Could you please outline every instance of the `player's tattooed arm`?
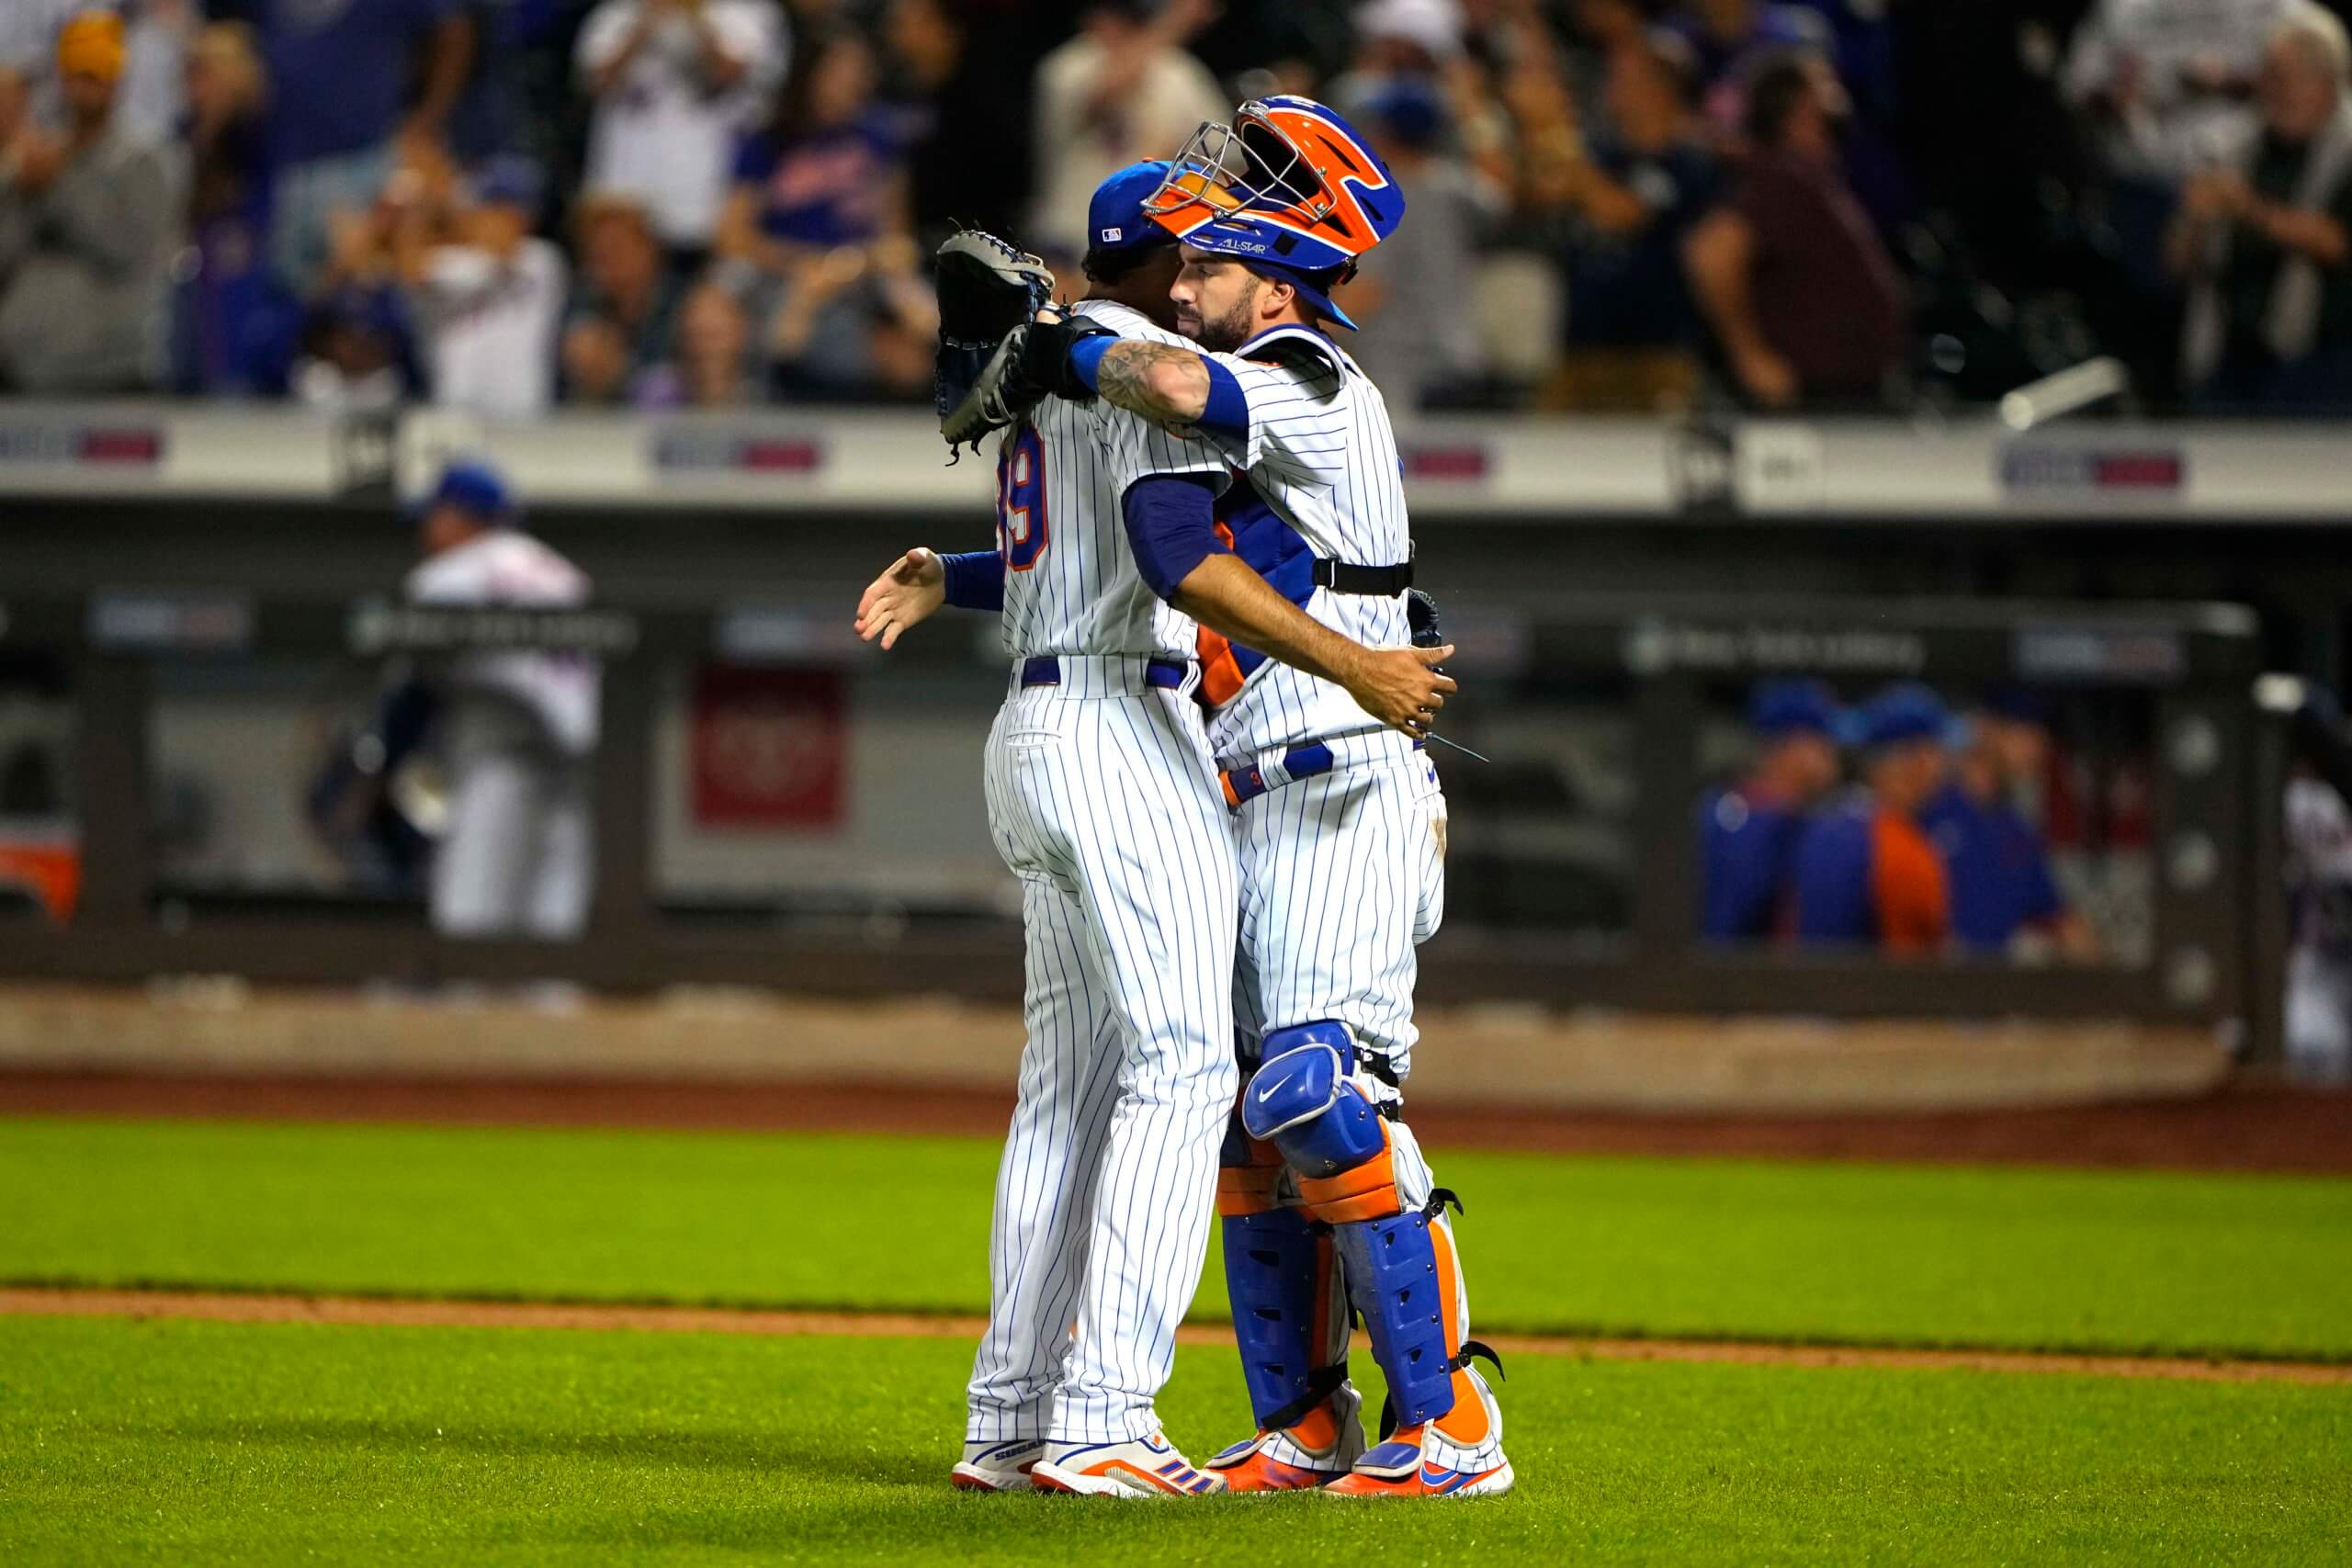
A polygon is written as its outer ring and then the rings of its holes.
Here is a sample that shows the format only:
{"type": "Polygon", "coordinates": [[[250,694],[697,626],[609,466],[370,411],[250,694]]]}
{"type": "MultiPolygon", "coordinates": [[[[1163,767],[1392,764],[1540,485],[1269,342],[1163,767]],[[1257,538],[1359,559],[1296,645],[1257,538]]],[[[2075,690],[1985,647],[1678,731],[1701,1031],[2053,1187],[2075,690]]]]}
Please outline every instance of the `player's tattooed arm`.
{"type": "Polygon", "coordinates": [[[1170,603],[1213,631],[1306,672],[1339,684],[1372,716],[1419,739],[1428,736],[1456,682],[1433,668],[1451,657],[1453,647],[1374,649],[1357,643],[1308,616],[1237,556],[1222,553],[1204,558],[1177,586],[1170,603]]]}
{"type": "Polygon", "coordinates": [[[1207,409],[1211,388],[1209,367],[1198,353],[1185,347],[1142,339],[1124,339],[1106,348],[1095,372],[1099,393],[1114,405],[1162,425],[1190,425],[1197,423],[1207,409]]]}

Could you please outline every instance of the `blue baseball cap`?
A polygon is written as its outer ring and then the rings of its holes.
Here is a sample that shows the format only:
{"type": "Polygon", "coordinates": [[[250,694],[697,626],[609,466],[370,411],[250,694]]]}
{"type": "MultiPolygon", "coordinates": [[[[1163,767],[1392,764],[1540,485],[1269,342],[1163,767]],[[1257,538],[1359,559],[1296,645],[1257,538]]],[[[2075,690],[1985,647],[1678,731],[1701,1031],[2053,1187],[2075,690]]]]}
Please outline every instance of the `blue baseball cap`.
{"type": "Polygon", "coordinates": [[[1145,160],[1118,170],[1097,186],[1090,201],[1088,248],[1110,251],[1122,251],[1172,243],[1172,237],[1144,210],[1144,203],[1160,188],[1170,169],[1166,160],[1145,160]]]}
{"type": "Polygon", "coordinates": [[[1873,748],[1921,741],[1948,742],[1953,728],[1949,711],[1932,690],[1922,684],[1911,682],[1887,687],[1863,705],[1859,715],[1859,741],[1866,747],[1873,748]]]}
{"type": "Polygon", "coordinates": [[[446,467],[432,493],[411,509],[411,518],[420,521],[438,508],[447,507],[461,511],[487,524],[499,525],[511,521],[514,509],[512,495],[503,477],[493,466],[477,459],[454,462],[446,467]]]}
{"type": "Polygon", "coordinates": [[[1759,682],[1752,692],[1747,712],[1748,726],[1760,737],[1770,740],[1805,732],[1833,738],[1839,730],[1841,716],[1840,708],[1827,687],[1818,681],[1800,679],[1776,679],[1759,682]]]}

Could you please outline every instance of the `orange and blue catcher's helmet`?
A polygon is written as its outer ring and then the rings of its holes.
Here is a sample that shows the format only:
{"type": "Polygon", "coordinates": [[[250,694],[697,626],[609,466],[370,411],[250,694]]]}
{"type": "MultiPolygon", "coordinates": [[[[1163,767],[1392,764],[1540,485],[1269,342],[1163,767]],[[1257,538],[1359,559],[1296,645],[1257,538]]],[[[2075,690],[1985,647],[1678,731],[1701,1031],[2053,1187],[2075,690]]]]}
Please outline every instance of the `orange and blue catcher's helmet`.
{"type": "Polygon", "coordinates": [[[1232,124],[1204,122],[1177,155],[1159,190],[1144,206],[1154,220],[1189,244],[1293,274],[1329,275],[1333,283],[1351,274],[1357,260],[1396,230],[1405,211],[1405,197],[1392,173],[1360,134],[1329,107],[1305,97],[1282,94],[1242,104],[1232,124]]]}

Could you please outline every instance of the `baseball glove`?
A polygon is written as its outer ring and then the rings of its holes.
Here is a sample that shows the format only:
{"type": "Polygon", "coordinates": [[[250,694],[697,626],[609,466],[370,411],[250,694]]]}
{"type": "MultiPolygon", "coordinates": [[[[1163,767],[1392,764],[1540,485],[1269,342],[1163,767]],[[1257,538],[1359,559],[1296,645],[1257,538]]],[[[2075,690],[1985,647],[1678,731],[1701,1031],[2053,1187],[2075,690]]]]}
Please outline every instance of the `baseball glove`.
{"type": "Polygon", "coordinates": [[[1051,300],[1056,280],[1042,260],[982,230],[964,229],[950,236],[936,251],[935,277],[940,322],[935,365],[935,406],[942,434],[952,451],[1018,419],[1045,393],[1026,386],[1016,373],[1021,346],[1017,332],[1051,300]]]}

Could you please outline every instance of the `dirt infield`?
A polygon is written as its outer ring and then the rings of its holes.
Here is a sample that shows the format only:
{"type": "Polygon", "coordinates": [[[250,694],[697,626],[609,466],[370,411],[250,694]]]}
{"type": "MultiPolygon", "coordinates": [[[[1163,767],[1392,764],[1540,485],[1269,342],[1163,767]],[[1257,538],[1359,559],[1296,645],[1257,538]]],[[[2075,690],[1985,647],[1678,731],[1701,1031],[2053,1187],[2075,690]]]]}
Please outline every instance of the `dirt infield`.
{"type": "MultiPolygon", "coordinates": [[[[977,1339],[987,1325],[978,1317],[899,1314],[854,1314],[653,1306],[0,1287],[0,1315],[62,1315],[373,1326],[432,1326],[977,1339]]],[[[2230,1382],[2280,1382],[2312,1385],[2352,1385],[2352,1366],[2305,1362],[1913,1349],[1734,1341],[1489,1336],[1488,1340],[1501,1354],[1569,1357],[1615,1361],[1715,1362],[1804,1367],[1965,1371],[2230,1382]]],[[[1230,1343],[1229,1331],[1211,1325],[1180,1329],[1180,1343],[1212,1347],[1230,1343]]]]}
{"type": "MultiPolygon", "coordinates": [[[[2352,1173],[2352,1096],[2248,1083],[2190,1100],[2030,1110],[1894,1115],[1673,1115],[1443,1105],[1414,1108],[1413,1122],[1425,1141],[1442,1147],[1645,1155],[2026,1163],[2089,1167],[2352,1173]]],[[[0,1113],[179,1116],[477,1124],[821,1130],[1001,1136],[1011,1098],[999,1090],[903,1085],[665,1082],[617,1079],[377,1077],[0,1071],[0,1113]]]]}

